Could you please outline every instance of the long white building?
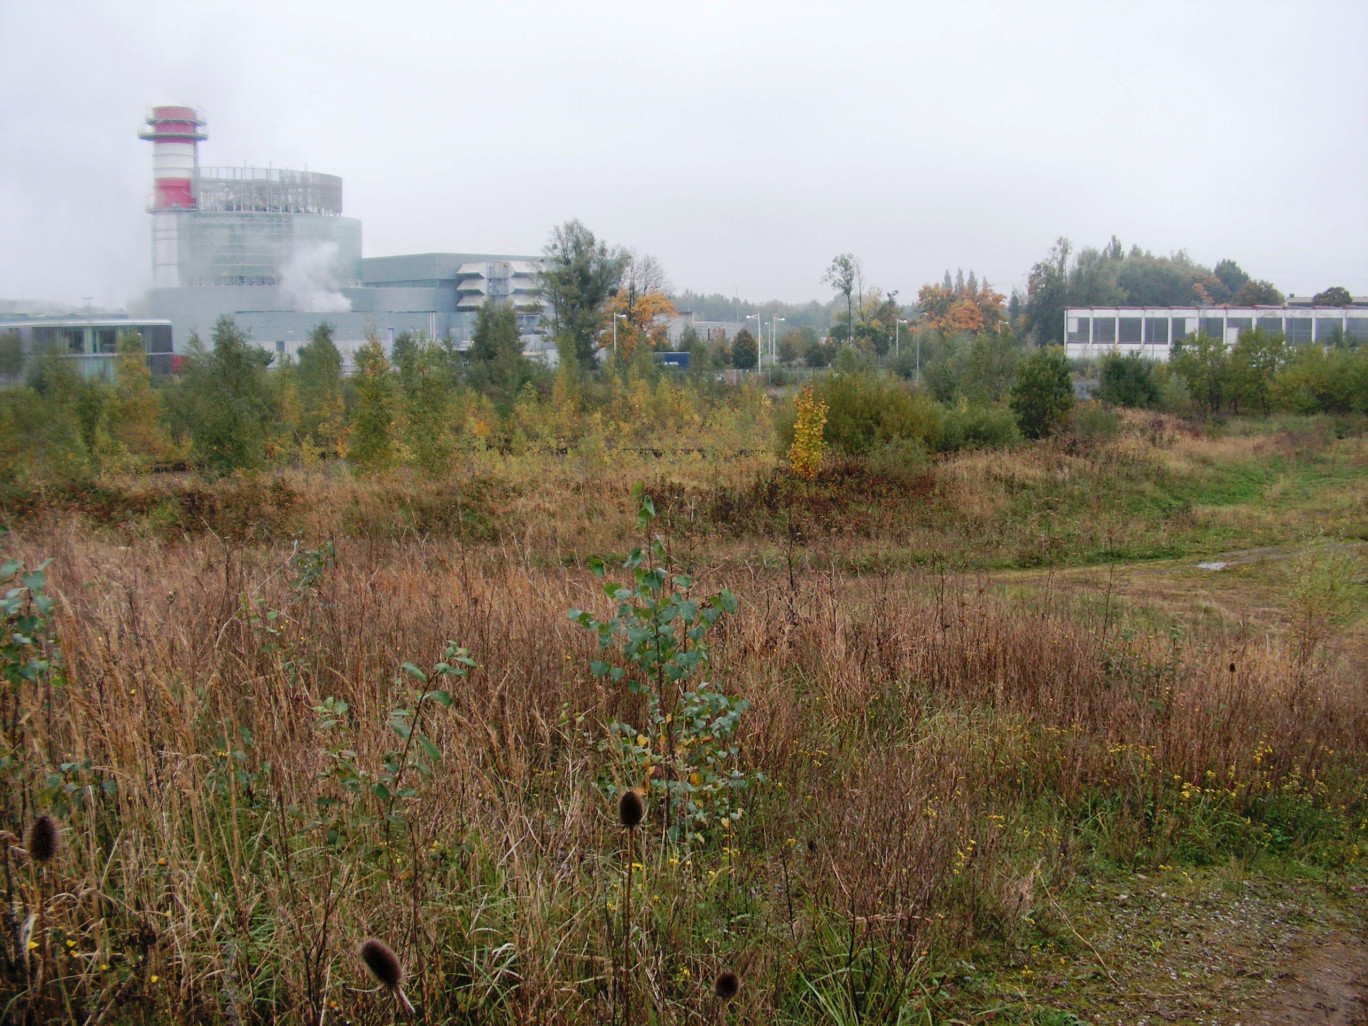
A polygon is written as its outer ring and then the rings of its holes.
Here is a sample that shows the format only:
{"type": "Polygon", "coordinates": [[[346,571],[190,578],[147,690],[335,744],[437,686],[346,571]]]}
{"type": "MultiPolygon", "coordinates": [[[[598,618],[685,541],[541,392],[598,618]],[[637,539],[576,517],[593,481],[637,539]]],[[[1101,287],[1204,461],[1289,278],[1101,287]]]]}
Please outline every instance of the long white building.
{"type": "Polygon", "coordinates": [[[1343,307],[1284,306],[1270,307],[1068,307],[1065,312],[1065,347],[1069,358],[1092,358],[1114,350],[1124,355],[1134,353],[1166,362],[1175,341],[1199,331],[1234,346],[1241,332],[1257,329],[1284,335],[1289,344],[1328,343],[1339,337],[1368,343],[1368,305],[1343,307]]]}

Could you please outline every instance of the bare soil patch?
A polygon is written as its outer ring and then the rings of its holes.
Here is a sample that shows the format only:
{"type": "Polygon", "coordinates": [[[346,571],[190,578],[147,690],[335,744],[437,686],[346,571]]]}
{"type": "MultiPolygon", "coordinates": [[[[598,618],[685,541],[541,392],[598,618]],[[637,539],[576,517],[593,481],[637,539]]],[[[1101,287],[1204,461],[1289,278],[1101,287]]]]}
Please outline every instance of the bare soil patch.
{"type": "Polygon", "coordinates": [[[1136,875],[1122,884],[1095,884],[1073,895],[1040,921],[1051,941],[1033,946],[1022,955],[1023,999],[1040,1014],[1050,1008],[1077,1021],[1134,1026],[1158,1026],[1162,1023],[1238,1026],[1354,1026],[1368,1022],[1368,902],[1362,892],[1341,885],[1246,878],[1215,871],[1190,875],[1176,869],[1136,875]]]}

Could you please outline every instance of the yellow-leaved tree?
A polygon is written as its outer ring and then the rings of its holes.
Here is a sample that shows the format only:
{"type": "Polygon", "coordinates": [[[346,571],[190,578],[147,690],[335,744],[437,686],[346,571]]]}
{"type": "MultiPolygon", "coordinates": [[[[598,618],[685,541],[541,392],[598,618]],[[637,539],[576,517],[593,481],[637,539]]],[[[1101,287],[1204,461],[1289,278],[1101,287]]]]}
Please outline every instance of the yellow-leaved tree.
{"type": "Polygon", "coordinates": [[[828,410],[826,403],[814,393],[813,386],[809,385],[802,388],[795,398],[796,416],[793,441],[788,452],[790,467],[796,475],[806,480],[814,480],[820,472],[824,456],[824,432],[828,410]]]}

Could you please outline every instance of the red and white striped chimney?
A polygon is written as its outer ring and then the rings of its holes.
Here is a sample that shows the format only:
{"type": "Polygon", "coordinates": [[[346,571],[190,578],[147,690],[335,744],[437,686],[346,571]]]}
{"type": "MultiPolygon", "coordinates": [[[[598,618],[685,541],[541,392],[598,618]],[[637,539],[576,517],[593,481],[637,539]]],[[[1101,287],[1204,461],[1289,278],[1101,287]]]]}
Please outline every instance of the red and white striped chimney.
{"type": "Polygon", "coordinates": [[[152,108],[146,120],[147,127],[140,132],[140,138],[153,142],[154,191],[151,208],[152,212],[196,208],[194,183],[197,172],[197,142],[208,138],[203,129],[206,123],[201,114],[190,106],[158,106],[152,108]]]}

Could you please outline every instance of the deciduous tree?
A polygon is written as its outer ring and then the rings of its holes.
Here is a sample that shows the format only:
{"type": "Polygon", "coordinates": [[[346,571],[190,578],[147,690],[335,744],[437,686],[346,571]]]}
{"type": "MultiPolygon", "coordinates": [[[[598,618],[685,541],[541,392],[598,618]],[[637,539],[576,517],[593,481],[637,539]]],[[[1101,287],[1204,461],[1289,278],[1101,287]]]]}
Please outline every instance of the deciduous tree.
{"type": "Polygon", "coordinates": [[[853,334],[854,318],[854,310],[852,296],[857,286],[861,274],[858,259],[850,253],[836,255],[822,277],[822,282],[832,287],[836,292],[845,296],[847,304],[847,331],[853,334]]]}
{"type": "Polygon", "coordinates": [[[1314,295],[1312,299],[1313,304],[1319,306],[1349,306],[1352,302],[1352,296],[1348,289],[1341,286],[1334,286],[1314,295]]]}
{"type": "Polygon", "coordinates": [[[619,248],[611,248],[596,239],[593,233],[577,219],[555,228],[544,250],[545,266],[540,276],[541,293],[546,306],[546,318],[564,359],[569,358],[588,368],[594,365],[604,322],[604,306],[617,290],[628,262],[628,254],[619,248]]]}

